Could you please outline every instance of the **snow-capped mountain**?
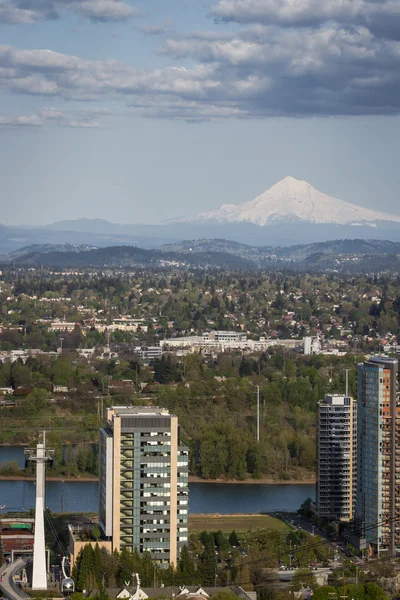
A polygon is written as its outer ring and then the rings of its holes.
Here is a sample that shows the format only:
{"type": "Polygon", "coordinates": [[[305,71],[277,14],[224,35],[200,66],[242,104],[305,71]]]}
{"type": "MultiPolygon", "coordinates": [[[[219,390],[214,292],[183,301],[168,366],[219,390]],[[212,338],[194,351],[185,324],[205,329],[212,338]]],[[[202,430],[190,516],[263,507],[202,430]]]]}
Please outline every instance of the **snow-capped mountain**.
{"type": "Polygon", "coordinates": [[[315,189],[308,182],[297,180],[289,176],[281,180],[255,199],[239,205],[233,204],[224,204],[214,211],[201,213],[195,220],[200,221],[212,221],[222,223],[241,223],[246,222],[261,226],[271,225],[272,223],[281,222],[300,221],[317,224],[330,224],[359,226],[364,225],[375,227],[378,222],[387,222],[400,223],[400,215],[394,215],[365,208],[332,197],[315,189]]]}

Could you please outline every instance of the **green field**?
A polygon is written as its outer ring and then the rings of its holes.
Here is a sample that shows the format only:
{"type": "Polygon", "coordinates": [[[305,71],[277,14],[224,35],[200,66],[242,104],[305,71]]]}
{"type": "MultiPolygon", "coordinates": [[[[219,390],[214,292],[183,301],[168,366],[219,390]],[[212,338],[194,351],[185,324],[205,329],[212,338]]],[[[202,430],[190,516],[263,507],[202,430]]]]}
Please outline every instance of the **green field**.
{"type": "Polygon", "coordinates": [[[208,514],[200,514],[196,515],[189,515],[189,531],[195,533],[205,530],[212,531],[216,531],[220,530],[224,533],[230,533],[234,528],[237,533],[244,533],[252,529],[266,528],[281,531],[288,531],[290,528],[282,521],[269,515],[252,514],[248,515],[230,515],[208,514]]]}

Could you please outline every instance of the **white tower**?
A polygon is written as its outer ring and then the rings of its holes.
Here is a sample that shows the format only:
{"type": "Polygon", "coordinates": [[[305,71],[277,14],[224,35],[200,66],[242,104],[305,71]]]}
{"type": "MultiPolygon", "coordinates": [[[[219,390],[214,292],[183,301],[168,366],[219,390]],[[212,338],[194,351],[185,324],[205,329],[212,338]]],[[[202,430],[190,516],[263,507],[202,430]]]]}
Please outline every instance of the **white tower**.
{"type": "Polygon", "coordinates": [[[305,336],[303,339],[304,355],[311,355],[312,338],[309,336],[305,336]]]}
{"type": "Polygon", "coordinates": [[[38,443],[36,449],[26,449],[25,452],[28,461],[36,462],[36,501],[34,542],[33,565],[32,590],[47,590],[47,577],[45,547],[44,513],[45,505],[45,463],[53,459],[54,450],[46,450],[45,443],[45,432],[43,432],[43,438],[42,443],[38,443]]]}

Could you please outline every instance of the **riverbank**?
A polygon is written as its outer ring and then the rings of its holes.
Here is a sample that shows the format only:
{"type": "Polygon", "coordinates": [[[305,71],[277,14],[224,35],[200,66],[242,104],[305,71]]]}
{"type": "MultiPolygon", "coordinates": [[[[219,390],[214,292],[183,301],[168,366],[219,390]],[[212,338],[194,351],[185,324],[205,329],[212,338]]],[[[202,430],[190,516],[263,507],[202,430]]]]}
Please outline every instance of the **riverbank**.
{"type": "MultiPolygon", "coordinates": [[[[239,480],[229,479],[205,479],[195,476],[189,476],[189,483],[231,484],[250,485],[314,485],[316,482],[316,478],[302,479],[284,480],[268,478],[239,480]]],[[[97,482],[98,478],[95,476],[70,477],[62,476],[47,476],[45,480],[50,481],[87,482],[97,482]]],[[[0,480],[21,481],[35,481],[35,477],[31,476],[17,475],[14,474],[10,475],[0,475],[0,480]]]]}
{"type": "Polygon", "coordinates": [[[189,476],[189,483],[201,483],[224,484],[242,484],[247,485],[251,484],[258,485],[314,485],[316,482],[316,477],[312,477],[305,479],[290,479],[288,480],[268,478],[253,479],[251,478],[242,480],[228,479],[223,478],[219,479],[204,479],[200,477],[194,476],[189,476]]]}
{"type": "MultiPolygon", "coordinates": [[[[46,481],[63,482],[98,482],[98,478],[94,476],[92,477],[87,476],[77,477],[48,476],[46,476],[46,481]]],[[[37,477],[33,476],[11,475],[0,475],[0,481],[35,481],[37,477]]]]}

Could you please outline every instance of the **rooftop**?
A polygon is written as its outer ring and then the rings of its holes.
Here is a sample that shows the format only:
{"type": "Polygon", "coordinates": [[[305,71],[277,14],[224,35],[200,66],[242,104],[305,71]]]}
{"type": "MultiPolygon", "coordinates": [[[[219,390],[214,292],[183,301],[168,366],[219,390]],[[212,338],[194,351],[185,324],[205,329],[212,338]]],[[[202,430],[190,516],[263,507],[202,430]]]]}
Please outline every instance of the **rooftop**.
{"type": "Polygon", "coordinates": [[[121,415],[137,416],[152,415],[150,416],[158,415],[169,416],[169,410],[161,407],[143,406],[112,406],[109,410],[112,414],[121,415]]]}

